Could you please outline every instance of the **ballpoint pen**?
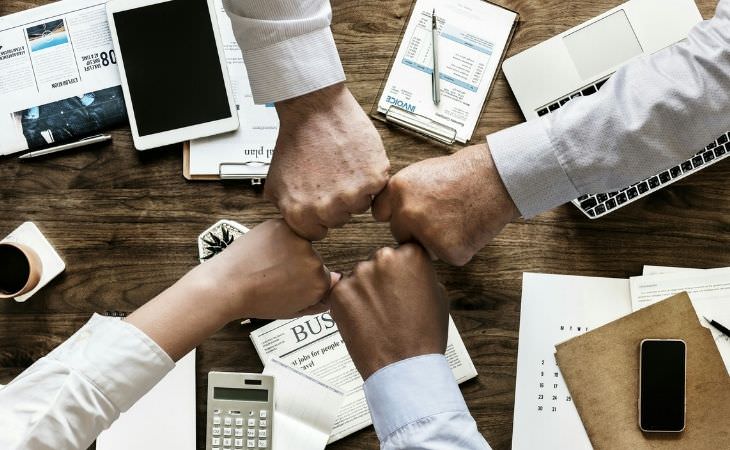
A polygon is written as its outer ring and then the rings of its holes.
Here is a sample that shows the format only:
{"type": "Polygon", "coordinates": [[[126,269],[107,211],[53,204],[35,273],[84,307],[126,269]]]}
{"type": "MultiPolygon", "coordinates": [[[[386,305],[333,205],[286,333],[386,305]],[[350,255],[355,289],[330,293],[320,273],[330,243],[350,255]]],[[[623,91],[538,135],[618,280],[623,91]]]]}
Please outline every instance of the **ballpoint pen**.
{"type": "Polygon", "coordinates": [[[79,141],[42,150],[27,153],[19,157],[19,159],[29,159],[61,152],[68,150],[111,140],[113,136],[107,135],[97,135],[79,140],[79,141]]]}
{"type": "Polygon", "coordinates": [[[722,333],[727,336],[730,337],[730,330],[724,326],[713,320],[708,319],[708,318],[703,316],[708,323],[722,333]]]}
{"type": "Polygon", "coordinates": [[[438,26],[436,13],[434,8],[432,15],[432,49],[433,61],[432,84],[432,91],[433,103],[438,106],[440,102],[440,87],[439,80],[440,78],[438,60],[438,26]]]}

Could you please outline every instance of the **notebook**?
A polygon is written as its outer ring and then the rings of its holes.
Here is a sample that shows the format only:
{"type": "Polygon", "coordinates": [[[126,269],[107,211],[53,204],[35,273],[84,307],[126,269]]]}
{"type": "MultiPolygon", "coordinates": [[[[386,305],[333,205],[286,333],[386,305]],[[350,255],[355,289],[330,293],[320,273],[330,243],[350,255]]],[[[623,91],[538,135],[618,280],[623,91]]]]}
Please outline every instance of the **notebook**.
{"type": "Polygon", "coordinates": [[[97,438],[96,450],[156,450],[161,449],[196,450],[196,430],[195,361],[196,351],[194,350],[177,362],[176,367],[163,378],[160,382],[125,413],[97,438]]]}
{"type": "Polygon", "coordinates": [[[556,358],[591,442],[594,448],[649,449],[715,449],[730,442],[730,378],[709,330],[701,325],[688,295],[681,293],[596,329],[557,345],[556,358]],[[686,430],[681,433],[654,433],[646,436],[638,427],[638,386],[639,342],[645,338],[682,338],[687,344],[686,430]]]}

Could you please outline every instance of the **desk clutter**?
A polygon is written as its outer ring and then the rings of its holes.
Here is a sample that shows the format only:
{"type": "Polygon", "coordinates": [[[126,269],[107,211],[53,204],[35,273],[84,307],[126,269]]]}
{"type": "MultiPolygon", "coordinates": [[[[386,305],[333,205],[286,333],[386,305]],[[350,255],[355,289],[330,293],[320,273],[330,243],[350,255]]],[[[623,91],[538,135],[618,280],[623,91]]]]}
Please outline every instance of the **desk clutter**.
{"type": "Polygon", "coordinates": [[[625,279],[601,278],[524,273],[523,284],[513,430],[513,449],[623,448],[718,448],[716,443],[730,435],[727,406],[713,406],[719,404],[730,405],[730,337],[709,323],[705,316],[725,325],[730,324],[730,268],[703,270],[645,266],[644,275],[625,279]],[[682,338],[687,344],[686,397],[686,431],[670,439],[666,435],[648,437],[639,430],[637,401],[639,343],[646,338],[682,338]]]}

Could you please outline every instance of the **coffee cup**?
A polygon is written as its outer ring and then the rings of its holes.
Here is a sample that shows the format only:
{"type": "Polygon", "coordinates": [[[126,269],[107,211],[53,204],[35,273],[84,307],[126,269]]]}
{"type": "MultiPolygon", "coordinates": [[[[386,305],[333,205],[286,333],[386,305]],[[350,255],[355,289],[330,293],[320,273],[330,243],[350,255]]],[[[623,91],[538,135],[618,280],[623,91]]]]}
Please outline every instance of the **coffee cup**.
{"type": "Polygon", "coordinates": [[[37,253],[31,248],[24,244],[13,242],[4,242],[0,244],[0,299],[10,299],[27,293],[31,291],[37,286],[40,281],[42,272],[42,263],[37,253]]]}

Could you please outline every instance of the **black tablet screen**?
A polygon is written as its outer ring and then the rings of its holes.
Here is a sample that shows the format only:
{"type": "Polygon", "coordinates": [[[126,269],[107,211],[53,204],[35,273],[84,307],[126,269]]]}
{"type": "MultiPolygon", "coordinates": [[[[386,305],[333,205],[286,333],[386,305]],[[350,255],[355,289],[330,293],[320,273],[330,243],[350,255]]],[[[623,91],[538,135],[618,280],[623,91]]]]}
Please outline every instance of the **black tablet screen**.
{"type": "Polygon", "coordinates": [[[139,135],[144,136],[231,117],[221,65],[217,49],[207,0],[173,0],[163,3],[115,13],[114,19],[139,135]]]}

